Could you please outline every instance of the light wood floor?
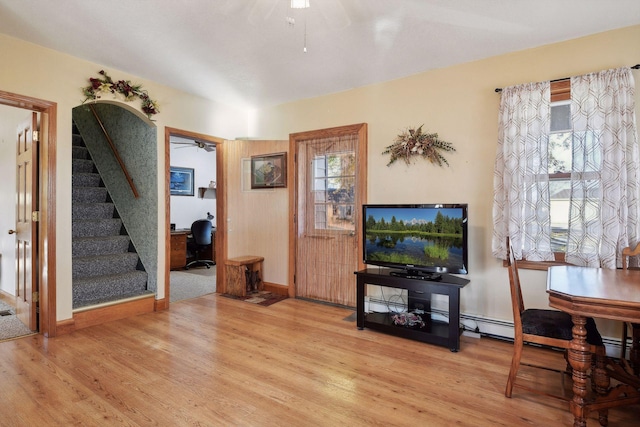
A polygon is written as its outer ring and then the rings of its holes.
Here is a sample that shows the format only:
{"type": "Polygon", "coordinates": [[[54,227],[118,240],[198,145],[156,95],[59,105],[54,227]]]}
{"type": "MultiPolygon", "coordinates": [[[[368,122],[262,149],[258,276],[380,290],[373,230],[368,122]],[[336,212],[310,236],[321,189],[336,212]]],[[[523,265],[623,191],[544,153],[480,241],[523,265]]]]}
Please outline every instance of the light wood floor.
{"type": "MultiPolygon", "coordinates": [[[[345,320],[353,311],[289,298],[266,308],[214,294],[173,304],[168,311],[147,314],[86,329],[52,339],[35,336],[0,343],[0,426],[47,425],[277,426],[569,426],[573,423],[565,402],[516,390],[512,399],[503,397],[512,350],[511,344],[487,338],[463,338],[460,352],[356,328],[354,321],[345,320]]],[[[639,426],[640,405],[610,410],[609,426],[639,426]]],[[[563,361],[559,353],[527,348],[524,356],[563,361]]],[[[592,414],[589,426],[599,425],[592,414]]]]}

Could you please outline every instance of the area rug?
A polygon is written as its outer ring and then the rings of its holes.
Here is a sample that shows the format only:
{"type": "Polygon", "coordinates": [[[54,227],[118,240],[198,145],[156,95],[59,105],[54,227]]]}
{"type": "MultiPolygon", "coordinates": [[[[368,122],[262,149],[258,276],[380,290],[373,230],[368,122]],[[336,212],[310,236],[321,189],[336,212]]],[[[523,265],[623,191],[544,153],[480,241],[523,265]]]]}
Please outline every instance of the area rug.
{"type": "Polygon", "coordinates": [[[245,296],[237,296],[224,293],[220,295],[228,298],[241,300],[247,302],[264,306],[268,306],[288,298],[286,295],[280,295],[265,291],[258,291],[256,292],[250,293],[245,296]]]}
{"type": "Polygon", "coordinates": [[[36,334],[32,331],[18,319],[15,313],[15,309],[2,301],[0,301],[0,341],[12,339],[28,335],[36,334]]]}

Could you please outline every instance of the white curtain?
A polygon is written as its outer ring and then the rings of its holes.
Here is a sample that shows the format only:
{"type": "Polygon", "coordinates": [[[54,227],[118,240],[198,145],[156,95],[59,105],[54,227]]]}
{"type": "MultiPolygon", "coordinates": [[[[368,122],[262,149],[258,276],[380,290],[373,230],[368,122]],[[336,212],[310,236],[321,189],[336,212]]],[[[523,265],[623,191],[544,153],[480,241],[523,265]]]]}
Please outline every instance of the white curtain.
{"type": "Polygon", "coordinates": [[[571,78],[571,105],[573,129],[573,170],[571,180],[571,199],[567,250],[566,259],[569,263],[593,267],[614,268],[620,266],[619,255],[623,248],[638,241],[638,220],[639,208],[638,145],[635,114],[634,81],[630,68],[620,68],[571,78]]]}
{"type": "MultiPolygon", "coordinates": [[[[614,268],[620,265],[619,255],[623,247],[636,244],[640,235],[638,215],[640,211],[638,148],[634,99],[634,83],[630,68],[622,68],[571,78],[571,105],[573,129],[570,215],[566,261],[573,264],[593,267],[614,268]]],[[[507,237],[512,242],[516,259],[525,258],[531,261],[549,261],[554,259],[550,241],[550,212],[547,155],[550,120],[549,81],[516,86],[504,89],[501,97],[498,144],[494,176],[493,236],[492,252],[495,257],[506,259],[507,237]]]]}
{"type": "Polygon", "coordinates": [[[494,175],[494,188],[492,253],[496,258],[507,259],[507,237],[510,239],[517,259],[525,258],[532,261],[545,261],[554,259],[550,238],[550,203],[547,158],[550,127],[550,82],[541,82],[514,86],[503,89],[500,102],[498,143],[494,175]]]}

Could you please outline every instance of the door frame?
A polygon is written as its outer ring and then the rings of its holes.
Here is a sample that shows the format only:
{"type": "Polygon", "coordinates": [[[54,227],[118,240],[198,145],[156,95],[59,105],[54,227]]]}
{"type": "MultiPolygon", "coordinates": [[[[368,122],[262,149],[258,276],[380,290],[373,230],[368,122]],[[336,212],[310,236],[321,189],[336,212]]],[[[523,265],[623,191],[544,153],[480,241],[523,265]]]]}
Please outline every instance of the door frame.
{"type": "MultiPolygon", "coordinates": [[[[297,214],[298,198],[297,187],[298,173],[297,169],[298,147],[303,141],[311,139],[319,139],[347,135],[358,134],[358,147],[357,160],[358,168],[356,180],[357,184],[357,196],[358,204],[354,208],[362,212],[362,205],[367,203],[367,159],[368,127],[367,123],[361,123],[350,125],[294,133],[289,135],[289,149],[287,183],[289,191],[289,259],[288,284],[289,297],[295,298],[296,294],[296,284],[295,280],[296,266],[297,237],[297,214]]],[[[362,236],[356,235],[357,258],[358,262],[357,269],[361,271],[364,267],[363,258],[363,250],[361,242],[362,236]]]]}
{"type": "Polygon", "coordinates": [[[56,202],[57,134],[57,103],[27,96],[8,92],[0,90],[0,104],[13,107],[41,113],[40,140],[42,144],[39,159],[38,173],[39,179],[39,188],[38,192],[40,215],[38,225],[37,273],[33,275],[34,280],[39,280],[39,317],[38,332],[47,337],[55,337],[57,332],[56,295],[56,202]]]}
{"type": "MultiPolygon", "coordinates": [[[[226,218],[227,195],[224,170],[224,139],[217,137],[170,127],[165,127],[165,273],[165,294],[163,307],[156,307],[156,310],[169,308],[170,302],[170,240],[171,236],[170,225],[170,209],[171,205],[170,190],[170,137],[174,136],[205,141],[214,144],[216,148],[216,218],[218,218],[216,225],[215,251],[218,265],[224,265],[227,255],[226,221],[220,219],[226,218]]],[[[225,268],[217,268],[216,273],[216,283],[225,283],[225,268]]]]}

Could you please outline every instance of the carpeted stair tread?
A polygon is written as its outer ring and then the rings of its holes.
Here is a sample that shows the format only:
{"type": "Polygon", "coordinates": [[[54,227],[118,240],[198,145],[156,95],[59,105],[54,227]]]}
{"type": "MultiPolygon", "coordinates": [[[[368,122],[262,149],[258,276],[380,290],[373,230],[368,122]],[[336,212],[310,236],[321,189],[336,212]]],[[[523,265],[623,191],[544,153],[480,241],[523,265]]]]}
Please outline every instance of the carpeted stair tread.
{"type": "Polygon", "coordinates": [[[113,219],[114,215],[114,207],[113,203],[74,203],[72,206],[72,220],[107,219],[113,219]]]}
{"type": "Polygon", "coordinates": [[[125,273],[93,277],[81,279],[75,279],[72,292],[73,296],[73,309],[77,308],[100,303],[152,293],[146,289],[147,279],[147,273],[139,270],[136,270],[125,273]]]}
{"type": "Polygon", "coordinates": [[[72,176],[72,186],[85,187],[96,187],[100,186],[101,180],[101,176],[97,173],[74,173],[72,176]]]}
{"type": "Polygon", "coordinates": [[[112,218],[108,219],[72,220],[72,237],[102,237],[106,236],[119,235],[122,225],[122,221],[118,218],[112,218]]]}
{"type": "Polygon", "coordinates": [[[74,186],[72,189],[72,199],[74,203],[104,203],[107,199],[107,189],[104,187],[78,187],[74,186]]]}
{"type": "Polygon", "coordinates": [[[92,160],[88,159],[72,159],[72,173],[90,173],[94,172],[94,164],[92,160]]]}
{"type": "Polygon", "coordinates": [[[72,240],[72,257],[104,255],[122,253],[127,252],[130,244],[130,238],[126,235],[119,235],[115,236],[95,237],[77,237],[72,240]]]}
{"type": "Polygon", "coordinates": [[[75,257],[72,260],[72,275],[73,279],[78,279],[88,277],[92,277],[104,275],[110,275],[122,273],[131,270],[135,270],[138,262],[138,255],[134,252],[125,252],[127,253],[75,257]]]}
{"type": "Polygon", "coordinates": [[[72,136],[72,146],[82,146],[84,147],[85,145],[81,135],[78,132],[77,134],[77,129],[74,129],[72,136]]]}
{"type": "Polygon", "coordinates": [[[88,149],[85,147],[77,145],[73,145],[72,148],[72,158],[75,159],[89,159],[90,157],[88,149]]]}

